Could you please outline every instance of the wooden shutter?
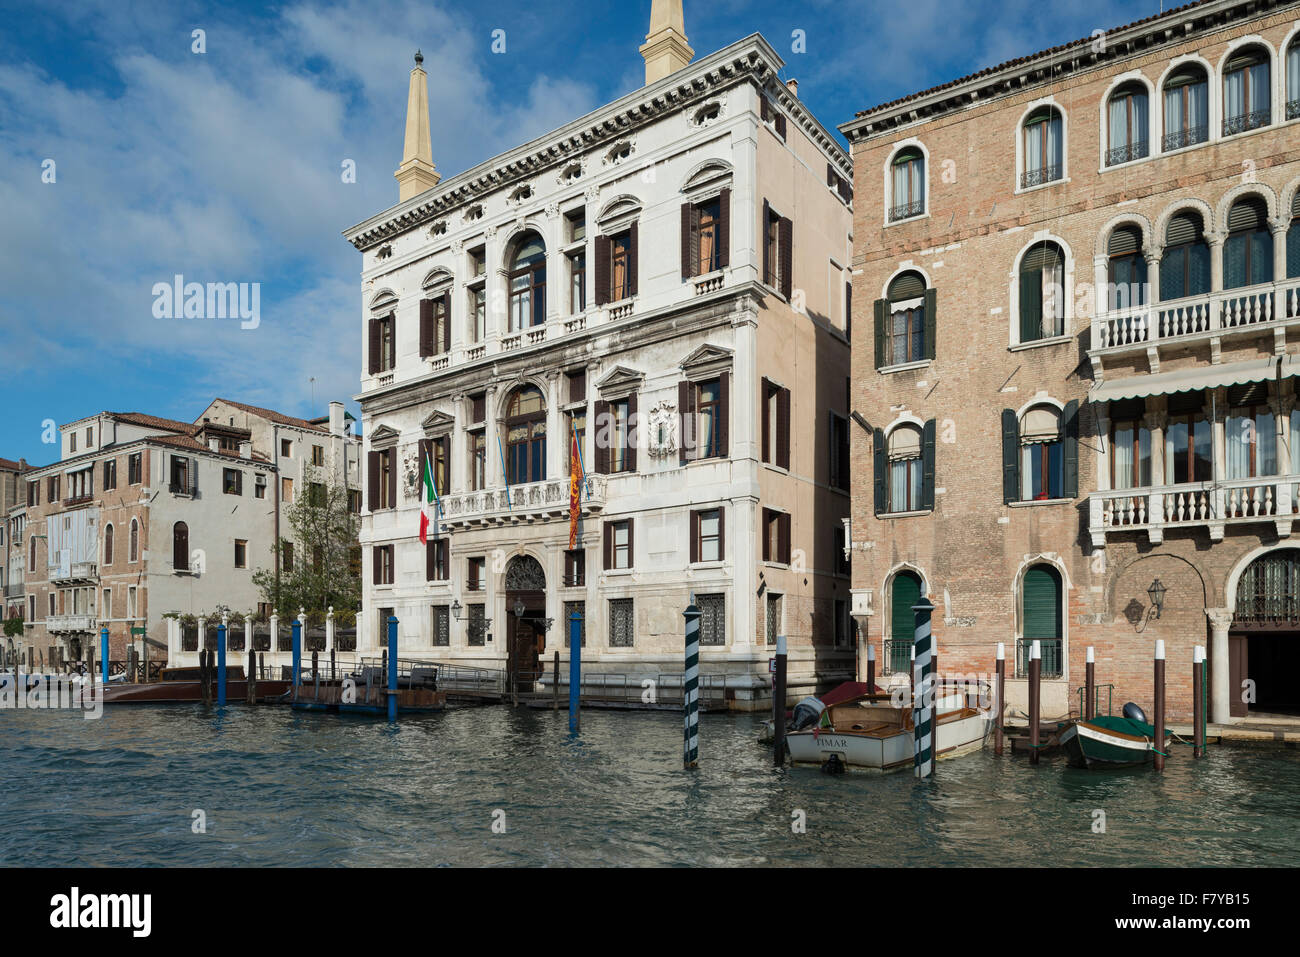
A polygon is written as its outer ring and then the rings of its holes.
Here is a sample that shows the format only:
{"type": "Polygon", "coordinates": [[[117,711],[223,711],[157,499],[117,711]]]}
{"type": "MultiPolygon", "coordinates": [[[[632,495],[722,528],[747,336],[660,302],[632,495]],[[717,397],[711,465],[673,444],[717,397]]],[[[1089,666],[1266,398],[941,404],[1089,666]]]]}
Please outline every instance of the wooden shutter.
{"type": "Polygon", "coordinates": [[[437,579],[438,567],[437,547],[438,543],[436,539],[429,539],[426,544],[426,581],[433,581],[437,579]]]}
{"type": "Polygon", "coordinates": [[[572,403],[585,402],[586,396],[586,370],[580,370],[569,374],[568,378],[569,388],[568,401],[572,403]]]}
{"type": "MultiPolygon", "coordinates": [[[[430,467],[433,468],[432,455],[432,440],[426,439],[419,439],[417,445],[417,449],[418,457],[417,468],[420,479],[417,484],[421,491],[420,499],[422,503],[424,496],[423,487],[423,477],[426,459],[430,460],[430,467]]],[[[436,470],[434,473],[436,479],[436,470]]]]}
{"type": "Polygon", "coordinates": [[[1166,246],[1175,246],[1198,242],[1202,239],[1203,231],[1200,217],[1194,213],[1185,211],[1173,216],[1167,227],[1166,234],[1166,246]]]}
{"type": "Polygon", "coordinates": [[[442,539],[439,551],[439,562],[440,580],[450,580],[449,543],[446,539],[442,539]]]}
{"type": "Polygon", "coordinates": [[[397,494],[397,467],[395,449],[385,450],[388,457],[389,466],[388,473],[388,508],[396,508],[397,494]]]}
{"type": "Polygon", "coordinates": [[[788,469],[790,464],[790,390],[782,387],[777,393],[776,451],[776,463],[780,468],[788,469]]]}
{"type": "Polygon", "coordinates": [[[381,558],[381,547],[375,546],[370,549],[371,553],[372,569],[372,583],[376,585],[381,584],[381,574],[380,570],[381,558]]]}
{"type": "Polygon", "coordinates": [[[609,445],[610,433],[608,428],[609,420],[609,402],[599,399],[594,403],[595,419],[593,434],[596,438],[596,466],[595,470],[597,474],[609,474],[611,459],[609,445]],[[605,441],[601,441],[601,435],[605,435],[605,441]]]}
{"type": "Polygon", "coordinates": [[[1023,612],[1023,637],[1027,639],[1057,639],[1062,637],[1061,592],[1059,579],[1053,569],[1041,565],[1030,568],[1024,576],[1022,600],[1023,612]]]}
{"type": "Polygon", "coordinates": [[[770,260],[770,246],[768,240],[768,232],[771,215],[769,200],[764,199],[759,234],[759,240],[762,251],[762,272],[761,281],[768,284],[772,275],[772,264],[770,260]]]}
{"type": "Polygon", "coordinates": [[[634,567],[634,520],[630,518],[626,520],[628,535],[628,565],[629,569],[634,567]]]}
{"type": "Polygon", "coordinates": [[[787,512],[783,512],[778,519],[778,540],[780,556],[778,560],[782,563],[788,565],[791,560],[791,515],[787,512]]]}
{"type": "Polygon", "coordinates": [[[605,522],[603,525],[603,568],[607,571],[612,568],[612,545],[613,539],[612,534],[613,522],[605,522]]]}
{"type": "Polygon", "coordinates": [[[419,306],[419,354],[422,359],[434,354],[434,333],[435,329],[434,306],[434,299],[421,299],[419,306]]]}
{"type": "Polygon", "coordinates": [[[781,138],[785,140],[787,136],[787,117],[782,113],[777,113],[775,120],[776,131],[781,138]]]}
{"type": "Polygon", "coordinates": [[[890,611],[891,639],[895,641],[906,641],[914,638],[915,626],[915,613],[912,608],[920,601],[921,594],[920,579],[910,572],[901,572],[895,575],[891,587],[891,607],[890,611]]]}
{"type": "Polygon", "coordinates": [[[772,518],[772,512],[764,507],[761,511],[762,525],[760,531],[762,543],[761,548],[762,561],[767,562],[772,560],[770,552],[770,533],[769,529],[772,518]]]}
{"type": "Polygon", "coordinates": [[[698,255],[695,248],[696,233],[693,227],[694,208],[692,203],[684,203],[681,208],[681,265],[683,281],[692,278],[695,274],[695,265],[698,261],[698,255]]]}
{"type": "Polygon", "coordinates": [[[694,386],[691,382],[684,380],[679,382],[678,390],[679,428],[679,460],[682,465],[695,458],[695,393],[694,386]]]}
{"type": "Polygon", "coordinates": [[[369,321],[368,370],[371,375],[377,374],[380,370],[380,355],[381,341],[379,320],[372,317],[369,321]]]}
{"type": "Polygon", "coordinates": [[[1072,400],[1066,404],[1062,417],[1063,449],[1063,495],[1067,498],[1076,498],[1078,494],[1078,414],[1079,404],[1077,400],[1072,400]]]}
{"type": "Polygon", "coordinates": [[[699,562],[700,558],[699,540],[700,532],[700,512],[696,510],[692,510],[689,514],[689,561],[693,564],[699,562]]]}
{"type": "Polygon", "coordinates": [[[888,364],[887,359],[888,326],[889,314],[889,301],[885,299],[875,300],[874,308],[875,326],[875,364],[877,369],[883,368],[888,364]]]}
{"type": "Polygon", "coordinates": [[[932,360],[936,357],[937,309],[937,289],[929,288],[924,291],[924,353],[927,358],[932,360]]]}
{"type": "Polygon", "coordinates": [[[729,457],[729,411],[730,381],[731,375],[729,371],[723,371],[719,379],[719,397],[717,429],[718,454],[723,457],[729,457]]]}
{"type": "Polygon", "coordinates": [[[1267,211],[1263,201],[1253,197],[1248,199],[1240,200],[1232,206],[1228,218],[1228,228],[1230,232],[1262,230],[1267,228],[1267,211]]]}
{"type": "Polygon", "coordinates": [[[874,495],[874,509],[876,516],[886,513],[886,501],[885,496],[887,472],[886,467],[886,447],[884,434],[882,429],[876,428],[873,432],[873,473],[874,495]]]}
{"type": "Polygon", "coordinates": [[[766,96],[760,95],[760,113],[761,119],[765,122],[769,120],[771,115],[771,109],[770,104],[766,96]]]}
{"type": "Polygon", "coordinates": [[[597,236],[594,245],[595,256],[594,269],[595,299],[596,305],[604,305],[610,301],[610,291],[611,279],[610,240],[604,236],[597,236]]]}
{"type": "Polygon", "coordinates": [[[449,352],[451,341],[451,324],[452,320],[451,305],[451,292],[447,290],[442,297],[443,303],[443,331],[441,348],[443,352],[449,352]]]}
{"type": "Polygon", "coordinates": [[[725,560],[726,555],[725,546],[725,535],[726,509],[720,506],[717,510],[718,512],[718,556],[720,561],[725,560]]]}
{"type": "Polygon", "coordinates": [[[1020,280],[1019,312],[1020,316],[1020,342],[1032,342],[1042,337],[1042,271],[1021,269],[1020,280]]]}
{"type": "Polygon", "coordinates": [[[779,228],[780,290],[783,296],[789,301],[792,296],[793,246],[792,241],[793,229],[791,220],[783,217],[780,221],[779,228]]]}
{"type": "Polygon", "coordinates": [[[1113,229],[1108,240],[1108,255],[1112,256],[1136,254],[1141,249],[1142,239],[1140,230],[1131,225],[1124,225],[1113,229]]]}
{"type": "Polygon", "coordinates": [[[637,409],[637,395],[634,391],[627,399],[628,421],[628,446],[626,458],[628,471],[636,472],[638,467],[637,460],[637,448],[640,442],[639,427],[633,427],[638,422],[637,409]]]}
{"type": "Polygon", "coordinates": [[[471,398],[471,414],[474,422],[477,423],[485,421],[486,395],[481,393],[471,398]]]}
{"type": "Polygon", "coordinates": [[[920,508],[925,509],[933,509],[935,493],[935,467],[936,419],[931,419],[925,422],[922,432],[922,482],[920,508]]]}
{"type": "Polygon", "coordinates": [[[1001,416],[1002,439],[1003,488],[1004,505],[1019,501],[1019,485],[1018,462],[1019,444],[1018,421],[1015,411],[1010,409],[1004,409],[1001,416]]]}
{"type": "Polygon", "coordinates": [[[721,190],[719,196],[719,213],[716,244],[718,248],[720,268],[725,269],[729,267],[730,227],[730,208],[731,190],[727,186],[721,190]]]}
{"type": "Polygon", "coordinates": [[[769,400],[773,387],[771,381],[764,377],[761,381],[761,461],[768,463],[772,462],[771,449],[771,418],[769,414],[769,400]]]}
{"type": "Polygon", "coordinates": [[[638,223],[634,221],[629,229],[628,270],[629,277],[630,295],[634,298],[638,293],[638,257],[638,223]]]}
{"type": "Polygon", "coordinates": [[[367,497],[369,510],[373,512],[378,509],[379,491],[379,470],[378,451],[369,451],[368,458],[367,497]]]}

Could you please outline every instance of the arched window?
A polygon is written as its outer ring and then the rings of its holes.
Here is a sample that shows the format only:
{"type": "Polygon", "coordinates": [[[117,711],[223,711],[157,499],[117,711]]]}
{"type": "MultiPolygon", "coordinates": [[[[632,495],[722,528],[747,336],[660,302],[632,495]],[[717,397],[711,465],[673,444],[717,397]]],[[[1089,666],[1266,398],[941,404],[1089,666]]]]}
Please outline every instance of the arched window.
{"type": "Polygon", "coordinates": [[[1050,106],[1044,106],[1032,112],[1025,120],[1023,126],[1023,171],[1021,179],[1021,189],[1028,188],[1061,179],[1064,174],[1063,120],[1060,111],[1050,106]]]}
{"type": "Polygon", "coordinates": [[[1255,560],[1244,570],[1238,582],[1233,624],[1295,627],[1300,621],[1300,549],[1280,549],[1268,553],[1255,560]]]}
{"type": "Polygon", "coordinates": [[[1141,230],[1136,225],[1126,224],[1113,229],[1108,242],[1108,300],[1110,310],[1122,310],[1146,303],[1147,266],[1143,250],[1143,239],[1141,230]]]}
{"type": "Polygon", "coordinates": [[[138,561],[139,555],[139,531],[138,520],[132,518],[129,534],[128,560],[133,563],[138,561]]]}
{"type": "Polygon", "coordinates": [[[1291,210],[1291,221],[1287,235],[1287,278],[1300,278],[1300,188],[1298,188],[1292,201],[1291,210]]]}
{"type": "Polygon", "coordinates": [[[114,527],[111,523],[105,525],[104,538],[104,564],[107,566],[113,564],[114,527]]]}
{"type": "Polygon", "coordinates": [[[1200,214],[1192,210],[1183,210],[1172,216],[1166,228],[1160,271],[1160,297],[1163,302],[1209,294],[1211,281],[1210,250],[1204,239],[1203,221],[1200,214]]]}
{"type": "Polygon", "coordinates": [[[924,277],[917,271],[908,271],[899,275],[891,282],[887,292],[887,298],[878,305],[877,335],[883,340],[878,343],[878,366],[890,366],[934,358],[935,317],[935,298],[933,290],[927,290],[924,277]]]}
{"type": "Polygon", "coordinates": [[[1291,42],[1286,55],[1286,116],[1288,120],[1300,118],[1300,36],[1291,42]]]}
{"type": "Polygon", "coordinates": [[[889,434],[887,446],[889,474],[886,503],[888,512],[909,512],[921,509],[923,476],[922,431],[914,425],[905,424],[897,427],[889,434]]]}
{"type": "Polygon", "coordinates": [[[924,155],[918,147],[908,147],[898,151],[891,164],[890,221],[896,221],[920,215],[925,212],[925,180],[924,155]]]}
{"type": "Polygon", "coordinates": [[[1175,70],[1165,82],[1163,89],[1163,128],[1162,149],[1166,152],[1181,149],[1207,141],[1209,126],[1208,93],[1208,82],[1205,68],[1197,64],[1187,64],[1175,70]]]}
{"type": "Polygon", "coordinates": [[[541,391],[534,386],[524,386],[515,391],[508,403],[505,420],[507,455],[507,469],[511,486],[546,480],[546,409],[541,391]]]}
{"type": "Polygon", "coordinates": [[[1065,303],[1065,258],[1060,246],[1049,240],[1029,248],[1022,258],[1019,273],[1019,327],[1021,344],[1064,334],[1065,303]]]}
{"type": "Polygon", "coordinates": [[[1238,51],[1228,60],[1223,69],[1223,135],[1228,136],[1268,125],[1271,119],[1270,72],[1268,51],[1258,46],[1251,46],[1238,51]]]}
{"type": "Polygon", "coordinates": [[[1229,289],[1273,282],[1273,239],[1268,227],[1267,207],[1263,199],[1255,195],[1238,199],[1230,209],[1228,217],[1228,237],[1224,244],[1223,284],[1225,289],[1229,289]]]}
{"type": "Polygon", "coordinates": [[[189,543],[188,528],[185,522],[176,522],[173,528],[173,569],[177,571],[186,571],[190,569],[189,556],[189,543]]]}
{"type": "Polygon", "coordinates": [[[890,590],[890,621],[891,629],[889,646],[886,650],[885,661],[891,674],[909,673],[915,626],[915,614],[912,607],[919,603],[922,592],[922,583],[919,576],[909,571],[900,571],[893,577],[890,590]]]}
{"type": "Polygon", "coordinates": [[[1031,566],[1025,573],[1022,585],[1022,640],[1018,660],[1021,674],[1027,674],[1032,641],[1040,641],[1041,672],[1043,676],[1058,677],[1062,674],[1063,610],[1063,587],[1059,571],[1048,563],[1031,566]]]}
{"type": "Polygon", "coordinates": [[[546,251],[541,237],[535,233],[527,233],[518,241],[509,276],[510,288],[510,331],[514,332],[544,323],[546,314],[546,251]]]}
{"type": "Polygon", "coordinates": [[[1149,153],[1149,107],[1147,89],[1141,84],[1135,81],[1121,86],[1111,96],[1108,102],[1107,115],[1108,148],[1105,165],[1110,166],[1146,157],[1149,153]]]}

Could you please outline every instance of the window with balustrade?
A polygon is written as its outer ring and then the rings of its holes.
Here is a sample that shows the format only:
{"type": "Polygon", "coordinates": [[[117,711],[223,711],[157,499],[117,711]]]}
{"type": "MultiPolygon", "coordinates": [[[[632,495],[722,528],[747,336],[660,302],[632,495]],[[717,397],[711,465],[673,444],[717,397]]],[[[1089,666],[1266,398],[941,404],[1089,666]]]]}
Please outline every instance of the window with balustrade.
{"type": "Polygon", "coordinates": [[[1022,128],[1022,169],[1020,187],[1026,189],[1061,180],[1064,176],[1064,126],[1062,113],[1053,106],[1043,106],[1031,112],[1024,122],[1022,128]]]}
{"type": "Polygon", "coordinates": [[[1225,290],[1273,282],[1273,238],[1268,226],[1267,206],[1260,196],[1247,196],[1236,201],[1230,209],[1228,219],[1228,235],[1223,248],[1223,283],[1225,290]]]}
{"type": "Polygon", "coordinates": [[[1267,50],[1259,46],[1248,46],[1235,53],[1223,67],[1223,136],[1229,136],[1266,126],[1271,122],[1270,58],[1267,50]]]}
{"type": "Polygon", "coordinates": [[[1175,70],[1163,84],[1163,128],[1162,151],[1169,152],[1207,142],[1209,133],[1209,85],[1205,68],[1197,64],[1187,64],[1175,70]]]}
{"type": "Polygon", "coordinates": [[[1139,398],[1111,403],[1108,411],[1111,419],[1110,442],[1110,476],[1111,488],[1117,490],[1145,488],[1152,486],[1152,474],[1151,433],[1145,421],[1145,400],[1139,398]]]}
{"type": "Polygon", "coordinates": [[[926,210],[925,190],[926,184],[924,155],[919,147],[909,146],[899,151],[890,162],[890,194],[888,198],[889,218],[891,222],[922,215],[926,210]]]}
{"type": "MultiPolygon", "coordinates": [[[[1211,287],[1210,251],[1204,237],[1202,216],[1194,210],[1183,210],[1171,217],[1165,231],[1165,243],[1160,264],[1160,300],[1171,301],[1209,294],[1211,287]]],[[[1195,327],[1189,329],[1177,328],[1161,331],[1175,334],[1187,331],[1197,331],[1195,327]]]]}
{"type": "Polygon", "coordinates": [[[1107,141],[1106,166],[1112,166],[1144,158],[1149,155],[1149,101],[1146,87],[1136,81],[1122,85],[1111,95],[1107,104],[1107,141]]]}
{"type": "Polygon", "coordinates": [[[1232,387],[1228,391],[1227,399],[1228,407],[1225,423],[1225,475],[1228,480],[1243,479],[1277,475],[1278,471],[1277,426],[1273,411],[1268,401],[1268,387],[1266,382],[1255,382],[1232,387]]]}
{"type": "Polygon", "coordinates": [[[1165,483],[1171,485],[1211,481],[1213,473],[1212,432],[1204,391],[1194,391],[1169,395],[1167,402],[1168,417],[1164,432],[1165,483]]]}
{"type": "Polygon", "coordinates": [[[546,450],[547,428],[545,404],[540,390],[532,386],[524,386],[513,393],[507,405],[505,420],[506,437],[507,469],[511,486],[541,481],[546,478],[546,450]]]}
{"type": "Polygon", "coordinates": [[[545,323],[546,314],[546,249],[541,237],[535,233],[527,233],[517,243],[509,275],[509,328],[512,333],[545,323]]]}
{"type": "Polygon", "coordinates": [[[1064,335],[1066,293],[1065,288],[1065,256],[1060,246],[1054,242],[1045,241],[1032,246],[1022,257],[1018,279],[1019,342],[1023,344],[1064,335]]]}
{"type": "Polygon", "coordinates": [[[1108,240],[1108,287],[1107,292],[1108,304],[1110,311],[1120,311],[1147,303],[1147,265],[1143,250],[1143,239],[1141,230],[1133,224],[1123,224],[1113,229],[1108,240]]]}

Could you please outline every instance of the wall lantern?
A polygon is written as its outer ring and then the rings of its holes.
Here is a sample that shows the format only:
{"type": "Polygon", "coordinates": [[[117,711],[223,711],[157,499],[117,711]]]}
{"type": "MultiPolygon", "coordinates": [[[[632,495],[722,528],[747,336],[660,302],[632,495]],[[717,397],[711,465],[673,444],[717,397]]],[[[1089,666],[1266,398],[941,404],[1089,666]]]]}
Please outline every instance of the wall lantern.
{"type": "Polygon", "coordinates": [[[1167,590],[1157,577],[1152,583],[1147,592],[1149,597],[1157,619],[1161,617],[1165,594],[1167,590]]]}

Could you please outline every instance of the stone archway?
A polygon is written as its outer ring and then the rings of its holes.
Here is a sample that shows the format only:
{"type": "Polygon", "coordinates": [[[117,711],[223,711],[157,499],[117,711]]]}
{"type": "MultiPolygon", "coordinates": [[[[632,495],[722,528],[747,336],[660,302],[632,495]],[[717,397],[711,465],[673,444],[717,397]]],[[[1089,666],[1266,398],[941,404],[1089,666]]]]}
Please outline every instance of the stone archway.
{"type": "Polygon", "coordinates": [[[541,675],[545,645],[546,577],[541,563],[533,556],[525,554],[514,557],[507,565],[503,579],[506,607],[507,670],[514,688],[521,692],[531,691],[541,675]]]}
{"type": "Polygon", "coordinates": [[[1300,663],[1300,548],[1276,548],[1256,557],[1242,570],[1237,578],[1232,620],[1228,636],[1229,714],[1234,717],[1246,717],[1252,712],[1300,714],[1300,695],[1291,679],[1300,663]]]}

